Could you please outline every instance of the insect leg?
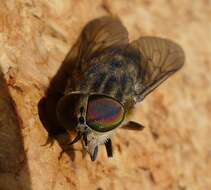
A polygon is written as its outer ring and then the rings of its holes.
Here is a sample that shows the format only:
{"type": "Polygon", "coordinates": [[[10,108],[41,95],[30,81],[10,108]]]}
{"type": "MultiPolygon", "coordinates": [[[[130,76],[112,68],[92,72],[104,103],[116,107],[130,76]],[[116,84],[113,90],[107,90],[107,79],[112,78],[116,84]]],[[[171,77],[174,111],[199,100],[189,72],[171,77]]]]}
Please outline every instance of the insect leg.
{"type": "Polygon", "coordinates": [[[107,153],[108,158],[109,157],[113,157],[113,154],[112,143],[111,139],[108,139],[108,141],[106,141],[105,145],[107,153]]]}
{"type": "Polygon", "coordinates": [[[122,129],[137,130],[143,130],[144,128],[145,127],[141,124],[133,121],[130,121],[121,127],[122,129]]]}
{"type": "Polygon", "coordinates": [[[98,151],[98,146],[96,146],[92,155],[91,158],[92,161],[95,161],[97,157],[98,151]]]}
{"type": "Polygon", "coordinates": [[[72,145],[76,143],[77,141],[81,139],[82,135],[82,133],[80,132],[78,132],[76,137],[75,138],[72,142],[68,143],[68,145],[72,145]]]}
{"type": "Polygon", "coordinates": [[[87,138],[87,132],[84,132],[83,134],[83,138],[85,145],[86,147],[88,143],[87,138]]]}

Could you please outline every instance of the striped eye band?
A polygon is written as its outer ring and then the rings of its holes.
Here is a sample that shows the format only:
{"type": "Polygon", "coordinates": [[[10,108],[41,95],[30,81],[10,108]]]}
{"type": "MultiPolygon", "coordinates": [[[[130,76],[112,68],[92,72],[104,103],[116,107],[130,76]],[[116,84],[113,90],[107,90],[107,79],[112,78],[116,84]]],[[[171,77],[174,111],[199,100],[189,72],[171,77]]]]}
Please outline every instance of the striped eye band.
{"type": "Polygon", "coordinates": [[[109,131],[115,128],[120,125],[124,118],[124,109],[122,105],[119,102],[112,98],[101,95],[91,95],[89,98],[87,107],[86,122],[88,126],[94,130],[101,132],[104,132],[109,131]]]}

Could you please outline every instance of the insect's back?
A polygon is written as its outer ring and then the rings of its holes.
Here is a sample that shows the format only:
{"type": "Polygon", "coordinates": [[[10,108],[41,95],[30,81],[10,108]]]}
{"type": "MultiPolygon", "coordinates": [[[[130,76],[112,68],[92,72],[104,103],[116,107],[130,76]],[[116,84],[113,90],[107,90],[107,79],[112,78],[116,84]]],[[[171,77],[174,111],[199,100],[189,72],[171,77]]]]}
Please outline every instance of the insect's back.
{"type": "Polygon", "coordinates": [[[76,79],[77,80],[71,82],[75,84],[73,89],[70,90],[74,91],[78,91],[88,93],[95,93],[104,94],[113,97],[119,101],[123,104],[133,104],[134,87],[138,76],[140,77],[140,72],[139,74],[140,68],[139,63],[141,58],[139,53],[133,48],[128,45],[124,47],[118,47],[110,48],[92,57],[88,63],[81,64],[80,68],[76,68],[75,75],[81,75],[80,80],[76,79]]]}

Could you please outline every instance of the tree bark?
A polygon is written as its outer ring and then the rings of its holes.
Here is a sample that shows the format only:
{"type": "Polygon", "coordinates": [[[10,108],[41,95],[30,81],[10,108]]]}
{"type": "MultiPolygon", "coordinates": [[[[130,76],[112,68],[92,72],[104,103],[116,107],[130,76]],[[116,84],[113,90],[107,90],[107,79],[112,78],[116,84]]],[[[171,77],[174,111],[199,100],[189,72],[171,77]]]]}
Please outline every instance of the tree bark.
{"type": "Polygon", "coordinates": [[[178,190],[190,189],[194,190],[211,188],[211,142],[210,138],[211,130],[210,120],[211,102],[211,80],[210,76],[211,64],[211,46],[210,1],[199,1],[195,2],[189,1],[133,1],[109,0],[90,1],[56,0],[49,1],[43,0],[0,0],[0,7],[0,190],[70,190],[99,189],[107,190],[126,189],[161,190],[165,189],[178,190]],[[157,36],[169,38],[179,43],[184,48],[186,55],[186,63],[183,69],[163,84],[143,101],[137,108],[133,116],[133,120],[147,126],[139,132],[118,129],[113,138],[114,154],[113,159],[108,159],[104,147],[100,147],[97,161],[92,162],[89,156],[84,156],[79,142],[68,153],[61,154],[64,142],[56,140],[51,144],[44,145],[48,137],[48,132],[41,122],[38,112],[38,104],[43,97],[52,79],[60,67],[66,55],[74,43],[83,27],[92,19],[111,13],[118,16],[129,31],[130,40],[137,39],[140,35],[157,36]]]}

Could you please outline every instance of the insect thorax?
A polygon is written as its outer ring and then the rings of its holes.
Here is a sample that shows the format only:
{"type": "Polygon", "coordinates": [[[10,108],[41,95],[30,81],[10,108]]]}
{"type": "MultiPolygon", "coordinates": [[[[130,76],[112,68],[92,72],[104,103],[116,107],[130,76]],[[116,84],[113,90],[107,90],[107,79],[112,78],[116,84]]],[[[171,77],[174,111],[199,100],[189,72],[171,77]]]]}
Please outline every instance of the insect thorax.
{"type": "MultiPolygon", "coordinates": [[[[82,75],[82,80],[78,81],[73,81],[75,84],[74,90],[87,93],[95,93],[104,94],[110,96],[114,98],[123,104],[133,103],[134,88],[140,69],[138,63],[139,59],[138,55],[133,52],[124,51],[121,49],[111,49],[106,52],[91,59],[89,63],[82,66],[76,70],[77,74],[82,75]]],[[[66,90],[68,93],[71,85],[71,80],[66,90]]]]}

